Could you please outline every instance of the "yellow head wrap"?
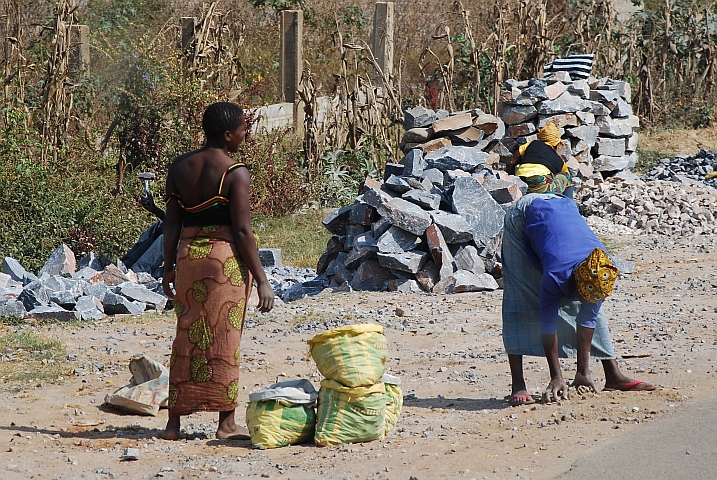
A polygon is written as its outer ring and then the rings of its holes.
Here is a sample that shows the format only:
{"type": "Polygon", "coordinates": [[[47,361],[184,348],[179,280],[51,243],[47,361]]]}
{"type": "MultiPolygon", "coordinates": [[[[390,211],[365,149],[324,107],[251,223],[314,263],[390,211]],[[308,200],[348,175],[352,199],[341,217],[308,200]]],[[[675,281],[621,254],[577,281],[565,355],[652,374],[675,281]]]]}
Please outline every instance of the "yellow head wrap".
{"type": "Polygon", "coordinates": [[[617,277],[618,271],[606,252],[596,247],[591,253],[585,261],[581,262],[575,270],[574,275],[578,291],[581,297],[585,300],[591,303],[597,303],[612,294],[614,284],[617,277]]]}
{"type": "Polygon", "coordinates": [[[548,122],[545,126],[539,129],[537,135],[537,139],[541,141],[554,148],[562,143],[562,142],[558,128],[554,123],[548,122]]]}

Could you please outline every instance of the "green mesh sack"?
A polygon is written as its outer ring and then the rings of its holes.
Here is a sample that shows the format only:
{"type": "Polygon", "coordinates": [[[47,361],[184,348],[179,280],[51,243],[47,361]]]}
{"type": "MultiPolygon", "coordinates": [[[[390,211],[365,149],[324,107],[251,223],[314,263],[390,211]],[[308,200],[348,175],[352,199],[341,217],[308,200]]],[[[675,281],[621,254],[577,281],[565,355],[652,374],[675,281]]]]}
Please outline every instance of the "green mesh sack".
{"type": "Polygon", "coordinates": [[[309,341],[310,353],[322,375],[327,378],[348,387],[370,386],[376,384],[385,372],[388,355],[387,342],[383,333],[383,327],[375,324],[361,324],[359,325],[348,325],[324,332],[315,336],[309,341]]]}
{"type": "Polygon", "coordinates": [[[317,445],[325,446],[352,443],[365,442],[382,438],[385,433],[385,421],[386,401],[385,386],[382,382],[369,387],[359,387],[353,388],[345,387],[332,380],[325,379],[321,383],[321,387],[319,391],[316,428],[314,436],[314,440],[317,445]]]}
{"type": "Polygon", "coordinates": [[[298,380],[278,383],[270,386],[252,390],[246,412],[247,425],[253,446],[263,449],[276,448],[296,444],[310,442],[314,435],[316,416],[313,405],[318,395],[313,386],[308,380],[298,380]]]}
{"type": "Polygon", "coordinates": [[[402,380],[398,377],[394,376],[385,373],[381,380],[385,385],[387,400],[385,420],[385,432],[386,434],[394,428],[398,421],[402,409],[403,401],[402,391],[400,385],[402,380]]]}

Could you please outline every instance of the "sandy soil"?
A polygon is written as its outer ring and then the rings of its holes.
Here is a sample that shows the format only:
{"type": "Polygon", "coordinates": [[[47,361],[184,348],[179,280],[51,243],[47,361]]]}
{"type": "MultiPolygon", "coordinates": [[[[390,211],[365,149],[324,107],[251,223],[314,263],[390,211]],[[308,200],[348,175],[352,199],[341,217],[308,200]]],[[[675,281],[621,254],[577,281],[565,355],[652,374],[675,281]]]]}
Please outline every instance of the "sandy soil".
{"type": "MultiPolygon", "coordinates": [[[[231,478],[242,477],[312,479],[556,478],[593,447],[636,431],[649,422],[658,422],[717,385],[717,337],[714,326],[717,315],[717,245],[715,236],[680,239],[640,236],[610,237],[609,246],[620,258],[635,261],[635,273],[623,276],[608,306],[612,334],[624,373],[661,386],[656,392],[577,394],[560,403],[510,408],[505,399],[510,390],[509,370],[500,335],[500,292],[440,296],[375,293],[328,294],[278,307],[270,315],[251,315],[243,338],[242,399],[246,403],[248,390],[283,379],[310,378],[318,388],[320,376],[307,356],[307,339],[340,321],[353,323],[374,322],[384,325],[390,353],[389,371],[402,377],[405,406],[397,427],[382,441],[325,448],[305,445],[269,450],[254,450],[248,441],[215,440],[216,414],[195,414],[183,420],[183,439],[175,443],[156,438],[166,421],[166,409],[156,417],[131,416],[101,405],[105,396],[129,381],[128,360],[139,352],[167,363],[173,334],[173,317],[108,319],[83,328],[39,326],[28,328],[60,339],[75,359],[67,362],[68,375],[61,384],[24,385],[14,389],[6,384],[0,396],[0,478],[104,479],[109,478],[231,478]],[[140,460],[121,461],[121,453],[127,446],[140,449],[140,460]]],[[[540,393],[549,379],[543,358],[526,358],[526,374],[531,392],[540,393]]],[[[591,365],[599,387],[603,384],[601,364],[591,365]]],[[[574,360],[563,361],[566,379],[574,374],[574,360]]],[[[237,411],[243,420],[244,402],[237,411]]],[[[4,327],[4,334],[20,327],[4,327]]]]}

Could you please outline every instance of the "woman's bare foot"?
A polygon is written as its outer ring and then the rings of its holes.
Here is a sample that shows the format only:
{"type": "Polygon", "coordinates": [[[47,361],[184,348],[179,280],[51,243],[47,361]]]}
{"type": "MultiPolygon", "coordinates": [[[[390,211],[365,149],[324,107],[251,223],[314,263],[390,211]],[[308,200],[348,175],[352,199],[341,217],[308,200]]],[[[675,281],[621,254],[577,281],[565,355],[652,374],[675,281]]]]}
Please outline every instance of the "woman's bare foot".
{"type": "Polygon", "coordinates": [[[179,440],[180,436],[180,416],[174,417],[170,416],[164,431],[159,434],[159,437],[166,440],[170,440],[174,441],[179,440]]]}
{"type": "Polygon", "coordinates": [[[245,427],[240,427],[235,424],[233,429],[229,430],[221,427],[217,429],[216,438],[218,439],[241,440],[245,440],[250,439],[250,435],[248,429],[245,427]]]}

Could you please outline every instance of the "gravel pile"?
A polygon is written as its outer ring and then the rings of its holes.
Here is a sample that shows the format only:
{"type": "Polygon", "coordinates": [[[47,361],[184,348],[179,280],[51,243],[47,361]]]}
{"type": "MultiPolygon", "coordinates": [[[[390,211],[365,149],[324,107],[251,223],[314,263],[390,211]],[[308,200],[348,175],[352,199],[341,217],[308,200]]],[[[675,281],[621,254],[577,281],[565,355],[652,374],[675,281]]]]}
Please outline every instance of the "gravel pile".
{"type": "Polygon", "coordinates": [[[659,164],[651,169],[642,179],[646,181],[657,180],[667,180],[675,182],[683,182],[685,178],[702,182],[712,187],[717,189],[717,177],[705,179],[711,173],[717,172],[717,151],[709,151],[701,148],[696,155],[692,156],[684,154],[679,154],[671,158],[665,158],[660,160],[659,164]]]}
{"type": "Polygon", "coordinates": [[[624,179],[613,177],[604,182],[592,187],[585,186],[578,191],[575,199],[583,216],[588,217],[598,217],[602,220],[592,219],[593,227],[597,226],[598,233],[624,233],[616,230],[621,226],[629,228],[634,234],[653,233],[668,235],[695,235],[717,233],[717,190],[705,186],[700,182],[677,183],[672,181],[652,180],[648,181],[624,179]],[[606,220],[615,225],[607,226],[606,220]],[[614,230],[600,232],[604,228],[614,230]]]}

